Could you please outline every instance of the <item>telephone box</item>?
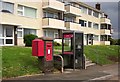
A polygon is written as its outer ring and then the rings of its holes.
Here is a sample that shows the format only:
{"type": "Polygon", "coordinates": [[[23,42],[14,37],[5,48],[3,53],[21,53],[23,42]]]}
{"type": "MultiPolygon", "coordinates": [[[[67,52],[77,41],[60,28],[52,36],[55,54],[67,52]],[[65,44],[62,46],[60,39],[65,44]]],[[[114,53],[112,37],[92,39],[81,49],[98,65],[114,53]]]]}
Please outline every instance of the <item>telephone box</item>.
{"type": "Polygon", "coordinates": [[[32,41],[32,54],[33,56],[37,56],[38,58],[39,64],[42,71],[43,69],[43,72],[49,72],[53,71],[53,39],[51,38],[46,37],[43,37],[36,39],[32,41]]]}
{"type": "Polygon", "coordinates": [[[74,69],[79,68],[83,68],[84,69],[85,62],[84,61],[83,49],[84,51],[83,46],[84,46],[83,41],[83,34],[84,36],[83,32],[75,31],[64,31],[62,35],[62,55],[64,59],[64,67],[69,68],[73,68],[74,69]]]}

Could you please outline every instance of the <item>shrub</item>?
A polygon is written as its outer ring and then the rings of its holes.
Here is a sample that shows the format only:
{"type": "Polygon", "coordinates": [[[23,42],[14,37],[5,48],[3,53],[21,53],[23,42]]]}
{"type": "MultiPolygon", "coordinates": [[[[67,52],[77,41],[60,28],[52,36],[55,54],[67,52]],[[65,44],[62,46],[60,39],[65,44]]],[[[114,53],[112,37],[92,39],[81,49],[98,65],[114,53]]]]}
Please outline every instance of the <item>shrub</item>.
{"type": "Polygon", "coordinates": [[[116,45],[117,44],[117,40],[113,39],[114,38],[109,38],[110,44],[112,45],[116,45]]]}
{"type": "Polygon", "coordinates": [[[120,45],[120,39],[118,39],[118,43],[116,44],[120,45]]]}
{"type": "Polygon", "coordinates": [[[25,46],[31,47],[32,45],[32,40],[35,40],[33,39],[38,38],[38,36],[31,34],[26,35],[24,36],[24,40],[25,46]]]}

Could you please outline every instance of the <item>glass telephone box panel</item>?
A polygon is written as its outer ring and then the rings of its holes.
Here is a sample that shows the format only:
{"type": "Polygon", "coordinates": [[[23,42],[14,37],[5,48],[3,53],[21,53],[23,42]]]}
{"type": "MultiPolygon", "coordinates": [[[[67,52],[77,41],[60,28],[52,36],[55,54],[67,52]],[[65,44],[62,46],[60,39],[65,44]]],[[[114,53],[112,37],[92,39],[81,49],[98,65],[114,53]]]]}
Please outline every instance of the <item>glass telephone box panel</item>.
{"type": "Polygon", "coordinates": [[[63,45],[64,43],[64,54],[73,54],[73,43],[72,45],[73,41],[73,34],[64,34],[63,45]]]}

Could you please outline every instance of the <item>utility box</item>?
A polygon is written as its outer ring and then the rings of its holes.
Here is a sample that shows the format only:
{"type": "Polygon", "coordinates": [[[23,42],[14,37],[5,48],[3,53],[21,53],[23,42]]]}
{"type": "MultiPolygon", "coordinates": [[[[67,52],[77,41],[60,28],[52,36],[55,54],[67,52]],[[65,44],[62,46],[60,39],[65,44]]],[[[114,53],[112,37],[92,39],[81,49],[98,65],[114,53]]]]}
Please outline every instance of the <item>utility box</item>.
{"type": "Polygon", "coordinates": [[[40,69],[44,72],[47,73],[48,72],[52,72],[54,67],[52,66],[54,66],[53,61],[53,39],[51,38],[46,37],[42,37],[37,39],[36,39],[32,41],[32,56],[34,56],[38,57],[39,65],[40,69]]]}

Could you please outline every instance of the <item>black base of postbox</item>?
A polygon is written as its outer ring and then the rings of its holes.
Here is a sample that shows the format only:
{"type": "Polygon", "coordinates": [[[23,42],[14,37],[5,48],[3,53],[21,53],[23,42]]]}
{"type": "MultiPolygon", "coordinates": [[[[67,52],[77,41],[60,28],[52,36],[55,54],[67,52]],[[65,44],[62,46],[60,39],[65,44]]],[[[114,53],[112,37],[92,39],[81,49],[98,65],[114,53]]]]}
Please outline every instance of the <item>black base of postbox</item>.
{"type": "Polygon", "coordinates": [[[53,61],[48,61],[50,62],[45,61],[44,57],[38,57],[38,61],[39,69],[44,73],[52,73],[54,70],[54,66],[53,61]]]}

